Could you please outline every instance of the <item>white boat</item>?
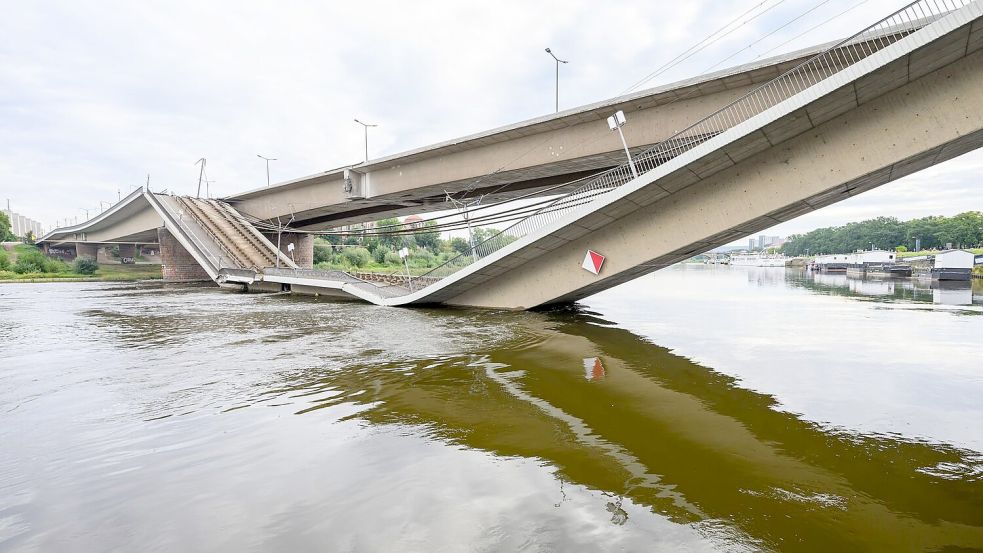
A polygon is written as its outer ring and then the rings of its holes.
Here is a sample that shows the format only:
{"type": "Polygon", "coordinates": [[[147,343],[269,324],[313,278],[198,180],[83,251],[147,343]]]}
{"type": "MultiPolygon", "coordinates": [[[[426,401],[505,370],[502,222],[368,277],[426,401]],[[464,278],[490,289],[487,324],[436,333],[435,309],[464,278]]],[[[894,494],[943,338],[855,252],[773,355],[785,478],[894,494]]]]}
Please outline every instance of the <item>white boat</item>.
{"type": "Polygon", "coordinates": [[[743,253],[739,254],[732,254],[730,257],[730,264],[737,266],[772,267],[784,267],[788,258],[783,254],[751,253],[743,253]]]}

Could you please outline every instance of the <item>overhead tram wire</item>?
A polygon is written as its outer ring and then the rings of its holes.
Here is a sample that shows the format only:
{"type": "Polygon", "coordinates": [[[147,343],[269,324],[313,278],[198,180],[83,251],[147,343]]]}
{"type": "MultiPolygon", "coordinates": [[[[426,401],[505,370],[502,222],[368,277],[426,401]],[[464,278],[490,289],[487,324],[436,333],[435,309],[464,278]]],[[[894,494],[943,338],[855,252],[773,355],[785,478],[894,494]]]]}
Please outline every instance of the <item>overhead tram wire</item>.
{"type": "MultiPolygon", "coordinates": [[[[556,198],[551,196],[541,201],[471,219],[472,223],[487,224],[497,222],[506,222],[519,219],[507,219],[517,214],[526,214],[538,206],[552,201],[556,198]]],[[[597,173],[547,188],[496,203],[476,207],[470,212],[493,208],[534,196],[540,196],[552,190],[570,186],[579,181],[590,179],[597,174],[603,173],[606,169],[599,169],[597,173]]],[[[750,45],[715,64],[713,67],[718,66],[751,47],[819,8],[831,0],[822,0],[818,4],[765,35],[750,45]]],[[[467,189],[452,194],[464,193],[464,197],[475,189],[478,183],[491,176],[500,173],[513,163],[547,142],[547,139],[528,149],[494,171],[482,176],[470,183],[467,189]]],[[[701,48],[684,56],[687,52],[699,46],[746,15],[767,2],[766,0],[746,11],[678,56],[674,60],[683,56],[674,66],[683,61],[712,43],[705,45],[701,48]]],[[[397,234],[414,234],[420,232],[419,228],[409,228],[402,224],[376,228],[359,233],[369,236],[397,234]]],[[[756,59],[828,23],[868,1],[863,1],[818,24],[760,55],[756,59]]],[[[326,236],[337,235],[350,235],[351,231],[312,231],[283,227],[283,231],[326,236]]],[[[465,228],[465,222],[459,220],[424,228],[429,232],[436,230],[459,230],[465,228]]],[[[781,4],[787,0],[781,0],[774,4],[713,41],[716,41],[781,4]]],[[[281,228],[256,218],[252,223],[259,227],[266,227],[270,230],[281,228]]],[[[428,220],[433,221],[455,217],[460,217],[460,213],[449,213],[428,220]]],[[[491,192],[496,193],[515,183],[505,183],[491,192]]],[[[654,74],[647,77],[629,89],[634,88],[658,75],[654,74]]],[[[670,104],[688,98],[692,94],[673,99],[670,104]]],[[[585,139],[576,145],[581,146],[589,140],[585,139]]],[[[589,142],[593,142],[604,136],[600,135],[589,142]]]]}
{"type": "Polygon", "coordinates": [[[724,63],[735,57],[771,36],[785,28],[831,1],[832,0],[822,0],[805,12],[785,22],[785,23],[751,43],[746,47],[741,49],[713,65],[703,70],[703,73],[709,72],[724,63]]]}
{"type": "MultiPolygon", "coordinates": [[[[666,72],[716,42],[722,39],[738,29],[760,17],[787,1],[788,0],[780,0],[753,16],[747,19],[719,36],[714,37],[743,18],[750,13],[759,8],[771,0],[763,0],[742,13],[677,56],[624,91],[620,95],[627,94],[641,85],[666,72]]],[[[810,13],[831,0],[825,0],[818,5],[805,12],[763,38],[768,36],[810,13]]],[[[490,174],[482,177],[477,182],[491,175],[499,173],[515,159],[490,174]]],[[[505,183],[491,192],[493,194],[511,185],[513,183],[505,183]]],[[[691,96],[692,93],[672,100],[667,105],[672,104],[691,96]]],[[[835,16],[809,30],[818,28],[839,16],[835,16]]],[[[463,197],[467,197],[467,193],[472,192],[475,186],[469,186],[463,197]]],[[[516,160],[528,154],[534,147],[515,158],[516,160]]],[[[732,55],[714,66],[721,64],[734,56],[732,55]]],[[[591,143],[602,137],[595,138],[591,143]]]]}
{"type": "Polygon", "coordinates": [[[870,0],[861,0],[848,8],[809,28],[783,42],[756,56],[752,61],[759,59],[815,30],[867,3],[870,0]]]}
{"type": "MultiPolygon", "coordinates": [[[[753,11],[771,0],[763,0],[747,10],[716,31],[712,33],[677,56],[635,85],[619,95],[623,95],[667,70],[672,68],[699,51],[778,6],[788,0],[781,0],[749,19],[707,44],[700,47],[701,44],[735,23],[753,11]],[[685,54],[698,47],[699,49],[687,55],[685,54]]],[[[516,161],[546,143],[547,139],[519,155],[491,173],[482,176],[464,190],[464,194],[459,199],[466,198],[469,193],[473,191],[477,184],[489,176],[499,173],[516,161]]],[[[512,183],[506,183],[491,193],[494,193],[510,185],[512,183]]],[[[586,139],[576,145],[581,146],[588,141],[586,139]]],[[[604,136],[602,135],[590,141],[592,143],[604,136]]],[[[454,192],[453,197],[461,192],[454,192]]]]}
{"type": "Polygon", "coordinates": [[[716,35],[770,0],[764,0],[733,19],[722,27],[711,33],[692,46],[664,64],[642,79],[623,91],[619,95],[627,94],[678,65],[713,44],[724,38],[745,25],[784,3],[787,0],[781,0],[754,16],[742,22],[738,25],[712,40],[708,40],[716,35]]]}
{"type": "MultiPolygon", "coordinates": [[[[684,51],[652,73],[619,95],[623,95],[674,67],[716,42],[786,2],[788,0],[780,0],[748,19],[741,21],[745,16],[772,0],[763,0],[732,19],[729,22],[684,51]],[[719,36],[713,37],[738,22],[741,23],[719,36]]],[[[477,184],[491,176],[500,173],[513,163],[546,143],[548,139],[532,147],[489,174],[480,177],[472,183],[463,191],[456,192],[449,194],[456,199],[465,199],[476,188],[477,184]]],[[[580,147],[586,143],[592,143],[604,137],[599,135],[590,141],[586,139],[575,145],[580,147]]],[[[504,183],[489,194],[495,194],[514,183],[504,183]]],[[[670,104],[685,98],[674,99],[670,104]]]]}

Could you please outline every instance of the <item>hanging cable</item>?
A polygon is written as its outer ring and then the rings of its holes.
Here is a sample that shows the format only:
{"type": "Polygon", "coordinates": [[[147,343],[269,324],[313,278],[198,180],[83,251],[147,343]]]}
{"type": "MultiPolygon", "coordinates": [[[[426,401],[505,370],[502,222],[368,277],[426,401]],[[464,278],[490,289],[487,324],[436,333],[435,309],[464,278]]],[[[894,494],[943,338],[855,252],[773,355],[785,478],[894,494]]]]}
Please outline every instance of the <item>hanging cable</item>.
{"type": "Polygon", "coordinates": [[[620,95],[626,94],[673,68],[708,47],[785,2],[787,0],[781,0],[723,34],[707,42],[710,39],[748,14],[770,0],[764,0],[741,14],[694,45],[664,64],[648,75],[623,91],[620,95]]]}
{"type": "Polygon", "coordinates": [[[796,40],[818,28],[823,26],[868,2],[868,0],[861,0],[861,1],[816,25],[813,26],[787,40],[756,56],[752,61],[756,60],[796,40]]]}
{"type": "Polygon", "coordinates": [[[821,7],[832,0],[823,0],[805,12],[795,17],[768,33],[741,49],[713,65],[703,70],[703,73],[708,72],[726,62],[778,32],[821,7]]]}

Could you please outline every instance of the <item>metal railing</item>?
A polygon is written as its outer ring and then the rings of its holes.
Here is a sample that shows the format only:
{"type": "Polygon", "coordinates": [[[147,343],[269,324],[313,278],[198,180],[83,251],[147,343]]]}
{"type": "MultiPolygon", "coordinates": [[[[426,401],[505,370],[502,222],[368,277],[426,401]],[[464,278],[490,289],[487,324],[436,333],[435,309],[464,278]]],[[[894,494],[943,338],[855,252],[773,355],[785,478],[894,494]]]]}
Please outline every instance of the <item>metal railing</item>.
{"type": "Polygon", "coordinates": [[[159,201],[156,197],[156,193],[146,191],[145,193],[149,200],[153,202],[160,208],[161,212],[167,215],[175,226],[183,229],[182,233],[192,244],[215,268],[216,272],[222,269],[221,258],[217,256],[208,250],[199,238],[185,228],[184,221],[179,218],[175,218],[175,214],[171,213],[170,207],[159,201]]]}
{"type": "MultiPolygon", "coordinates": [[[[216,265],[217,270],[224,268],[234,268],[232,269],[246,268],[232,252],[225,246],[223,242],[206,224],[194,211],[191,205],[181,196],[170,196],[176,198],[179,204],[185,208],[184,212],[188,214],[196,222],[196,226],[205,232],[213,242],[216,245],[225,253],[225,257],[229,259],[234,266],[228,267],[222,264],[222,257],[218,255],[218,261],[216,265]]],[[[185,234],[200,242],[194,235],[193,230],[184,225],[184,221],[179,217],[178,222],[179,225],[185,227],[185,234]]],[[[207,256],[209,253],[204,245],[199,244],[199,248],[204,249],[207,256]]]]}
{"type": "MultiPolygon", "coordinates": [[[[813,56],[768,82],[753,89],[745,95],[633,158],[639,177],[695,147],[770,109],[913,33],[937,19],[969,4],[974,0],[918,0],[902,8],[869,27],[813,56]]],[[[467,251],[424,274],[412,277],[409,288],[417,290],[423,286],[413,286],[413,281],[430,284],[433,278],[442,279],[501,249],[511,243],[551,224],[584,205],[635,179],[628,163],[570,183],[574,185],[581,183],[575,190],[547,204],[535,212],[472,247],[467,251]]]]}

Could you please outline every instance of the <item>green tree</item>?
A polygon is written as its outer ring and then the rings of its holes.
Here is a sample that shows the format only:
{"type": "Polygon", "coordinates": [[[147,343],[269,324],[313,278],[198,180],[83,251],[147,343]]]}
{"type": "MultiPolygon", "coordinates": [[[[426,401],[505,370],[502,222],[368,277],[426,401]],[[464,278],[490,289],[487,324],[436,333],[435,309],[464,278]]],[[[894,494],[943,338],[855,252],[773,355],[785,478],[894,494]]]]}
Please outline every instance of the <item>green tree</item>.
{"type": "Polygon", "coordinates": [[[440,246],[440,232],[435,228],[437,225],[436,221],[431,220],[423,222],[423,229],[414,234],[416,244],[420,247],[425,248],[435,254],[439,252],[440,246]]]}
{"type": "Polygon", "coordinates": [[[449,244],[452,250],[460,254],[468,253],[470,247],[467,240],[463,238],[459,237],[454,237],[450,239],[449,244]]]}
{"type": "Polygon", "coordinates": [[[8,215],[4,212],[0,212],[0,242],[17,240],[12,231],[11,223],[8,215]]]}
{"type": "Polygon", "coordinates": [[[386,246],[391,250],[398,250],[402,245],[402,235],[393,233],[403,230],[403,226],[397,217],[380,220],[376,222],[376,227],[381,233],[379,236],[379,243],[386,246]]]}

